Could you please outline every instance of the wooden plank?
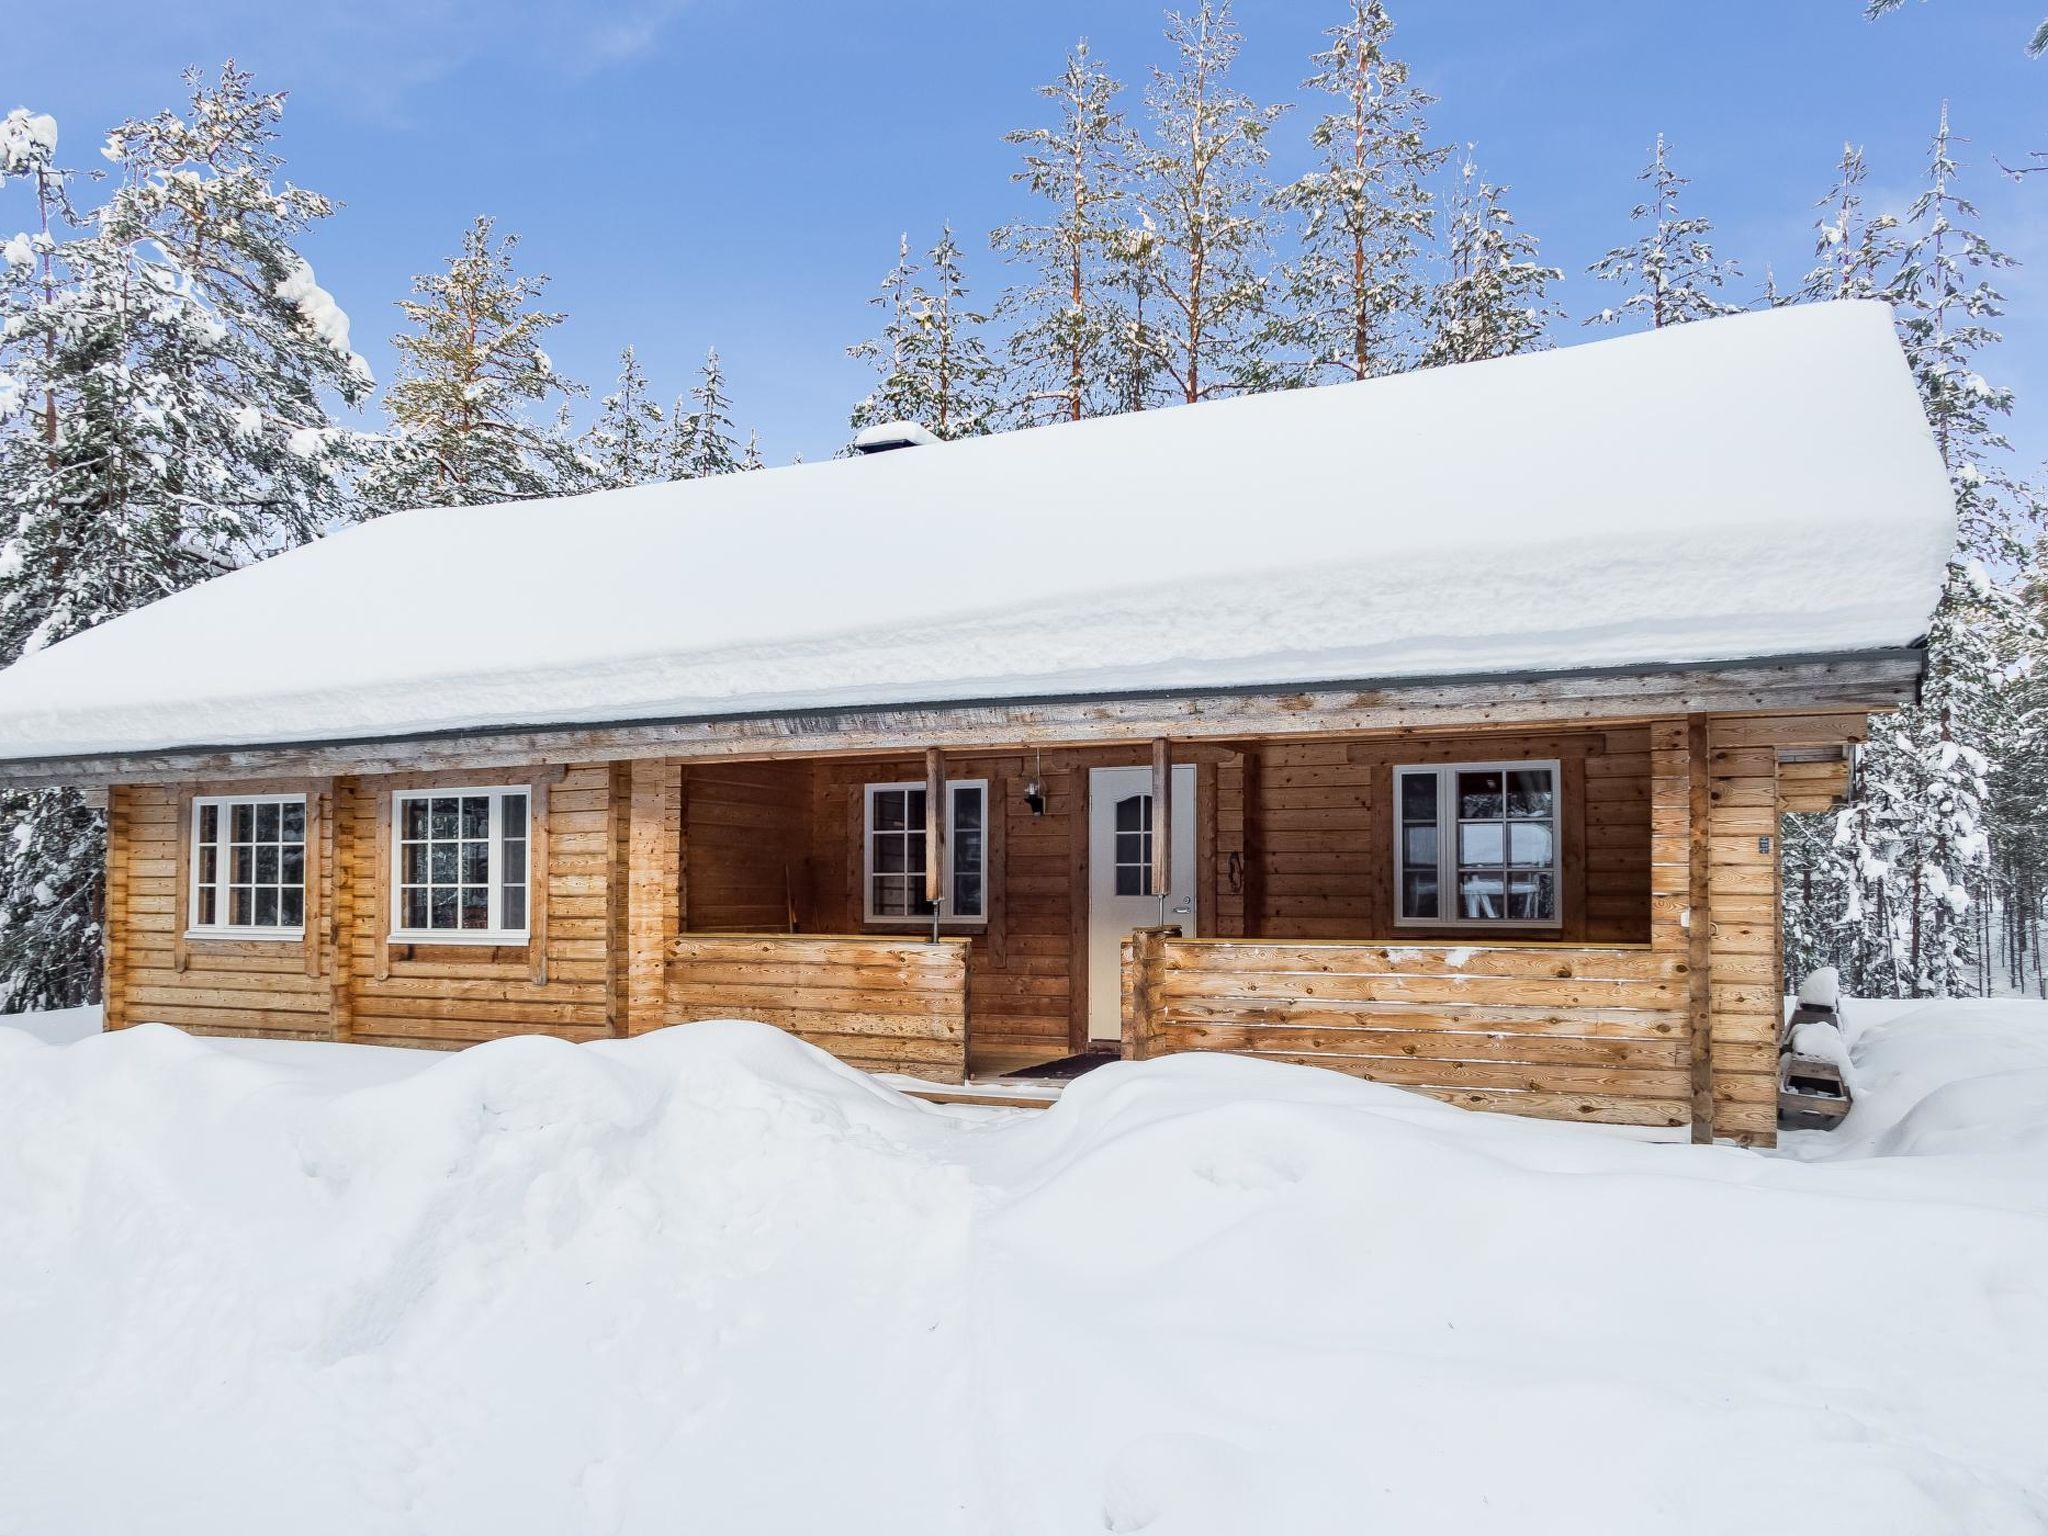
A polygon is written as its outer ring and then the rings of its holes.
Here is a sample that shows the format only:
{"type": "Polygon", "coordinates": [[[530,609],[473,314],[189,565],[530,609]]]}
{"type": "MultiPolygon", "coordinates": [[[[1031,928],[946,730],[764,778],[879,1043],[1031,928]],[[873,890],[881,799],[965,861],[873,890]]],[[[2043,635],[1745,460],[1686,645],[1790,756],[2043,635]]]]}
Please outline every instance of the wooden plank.
{"type": "Polygon", "coordinates": [[[1688,1006],[1690,1051],[1690,1136],[1695,1145],[1712,1142],[1714,1109],[1712,1080],[1710,952],[1711,936],[1710,821],[1712,810],[1708,720],[1696,714],[1687,721],[1689,820],[1688,845],[1688,1006]]]}
{"type": "Polygon", "coordinates": [[[382,982],[390,976],[391,945],[389,937],[396,909],[391,888],[392,871],[391,852],[393,821],[393,796],[390,790],[380,786],[375,791],[374,845],[373,856],[376,879],[373,898],[369,905],[373,951],[371,973],[374,980],[382,982]]]}
{"type": "Polygon", "coordinates": [[[330,1034],[337,1042],[351,1039],[354,968],[356,877],[358,849],[357,822],[358,784],[351,778],[333,779],[328,833],[334,898],[329,915],[327,941],[330,952],[329,987],[330,1034]]]}
{"type": "Polygon", "coordinates": [[[190,911],[194,830],[193,815],[194,788],[185,785],[176,795],[174,829],[177,850],[173,889],[174,903],[174,969],[184,971],[188,963],[187,934],[192,924],[193,915],[190,911]]]}
{"type": "Polygon", "coordinates": [[[305,976],[317,980],[323,973],[324,929],[326,917],[322,898],[331,832],[331,779],[310,780],[306,788],[306,841],[303,856],[304,891],[302,913],[301,957],[305,976]]]}
{"type": "Polygon", "coordinates": [[[666,999],[666,944],[676,923],[678,808],[680,769],[676,764],[636,758],[631,767],[629,797],[626,985],[627,989],[627,1032],[635,1033],[657,1025],[666,999]]]}
{"type": "Polygon", "coordinates": [[[528,960],[530,985],[537,987],[546,987],[549,977],[549,917],[551,891],[552,853],[550,799],[553,781],[546,773],[536,776],[529,797],[530,836],[528,842],[528,960]]]}

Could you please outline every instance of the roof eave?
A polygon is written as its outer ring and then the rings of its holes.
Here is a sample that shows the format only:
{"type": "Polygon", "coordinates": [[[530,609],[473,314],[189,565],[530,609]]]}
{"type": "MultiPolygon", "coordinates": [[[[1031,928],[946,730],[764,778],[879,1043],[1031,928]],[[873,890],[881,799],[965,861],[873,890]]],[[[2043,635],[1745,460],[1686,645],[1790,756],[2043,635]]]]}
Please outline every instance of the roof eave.
{"type": "Polygon", "coordinates": [[[1914,702],[1925,666],[1925,649],[1909,646],[1836,653],[1605,668],[1382,679],[1342,679],[1274,685],[894,702],[589,722],[526,723],[338,739],[171,746],[149,750],[0,760],[0,786],[32,788],[397,772],[668,756],[703,759],[878,754],[910,748],[1093,744],[1163,738],[1194,741],[1610,723],[1685,715],[1881,711],[1914,702]]]}

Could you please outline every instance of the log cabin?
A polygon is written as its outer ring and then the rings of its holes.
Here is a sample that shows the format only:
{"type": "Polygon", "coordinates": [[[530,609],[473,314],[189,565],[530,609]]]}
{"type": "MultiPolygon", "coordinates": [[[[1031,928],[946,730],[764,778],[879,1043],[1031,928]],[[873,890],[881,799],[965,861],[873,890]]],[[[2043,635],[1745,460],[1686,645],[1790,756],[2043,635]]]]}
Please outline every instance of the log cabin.
{"type": "Polygon", "coordinates": [[[0,783],[84,788],[107,814],[105,1027],[157,1021],[204,1033],[452,1048],[524,1031],[584,1042],[721,1016],[759,1020],[896,1081],[1033,1102],[1092,1060],[1211,1050],[1332,1069],[1480,1109],[1767,1144],[1775,1134],[1780,815],[1841,797],[1869,715],[1913,700],[1954,526],[1948,481],[1882,305],[1791,308],[1479,364],[952,442],[884,431],[842,460],[552,501],[394,513],[208,582],[24,659],[0,676],[0,783]]]}

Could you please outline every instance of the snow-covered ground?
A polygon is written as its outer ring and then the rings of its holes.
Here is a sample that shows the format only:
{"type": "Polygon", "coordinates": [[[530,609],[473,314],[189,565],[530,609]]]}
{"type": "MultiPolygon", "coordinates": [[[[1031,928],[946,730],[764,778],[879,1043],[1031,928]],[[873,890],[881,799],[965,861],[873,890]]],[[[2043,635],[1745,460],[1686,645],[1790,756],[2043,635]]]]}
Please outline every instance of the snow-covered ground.
{"type": "Polygon", "coordinates": [[[0,1027],[0,1532],[23,1533],[713,1532],[1072,1533],[2037,1532],[2048,1528],[2048,1004],[1849,1005],[1858,1108],[1839,1133],[1793,1136],[1781,1155],[1661,1145],[1459,1111],[1329,1074],[1211,1056],[1108,1068],[1080,1081],[1051,1112],[943,1112],[913,1103],[758,1025],[697,1025],[598,1047],[516,1038],[448,1057],[348,1047],[220,1044],[153,1026],[58,1047],[0,1027]]]}

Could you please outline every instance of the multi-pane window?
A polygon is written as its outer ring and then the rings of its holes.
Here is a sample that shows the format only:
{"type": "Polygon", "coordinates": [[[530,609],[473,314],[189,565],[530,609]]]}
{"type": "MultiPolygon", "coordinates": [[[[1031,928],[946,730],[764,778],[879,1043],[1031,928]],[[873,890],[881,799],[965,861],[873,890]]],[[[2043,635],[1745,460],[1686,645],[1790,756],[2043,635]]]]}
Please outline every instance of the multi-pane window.
{"type": "MultiPolygon", "coordinates": [[[[921,782],[867,785],[864,848],[864,919],[869,922],[928,919],[933,915],[925,884],[927,789],[921,782]]],[[[944,888],[949,892],[942,921],[979,922],[985,920],[985,888],[987,793],[986,780],[950,781],[945,787],[947,817],[944,844],[944,888]]]]}
{"type": "Polygon", "coordinates": [[[399,793],[394,805],[397,936],[479,938],[524,941],[528,924],[529,791],[523,787],[399,793]]]}
{"type": "Polygon", "coordinates": [[[297,938],[302,934],[305,908],[307,804],[303,796],[200,797],[193,801],[194,817],[190,928],[200,932],[232,932],[238,935],[297,938]]]}
{"type": "Polygon", "coordinates": [[[1560,921],[1558,883],[1558,764],[1552,761],[1402,767],[1396,770],[1396,846],[1398,921],[1405,924],[1512,924],[1555,925],[1560,921]]]}
{"type": "Polygon", "coordinates": [[[1115,893],[1120,896],[1153,896],[1153,847],[1152,796],[1148,793],[1137,793],[1118,799],[1113,808],[1115,893]]]}

